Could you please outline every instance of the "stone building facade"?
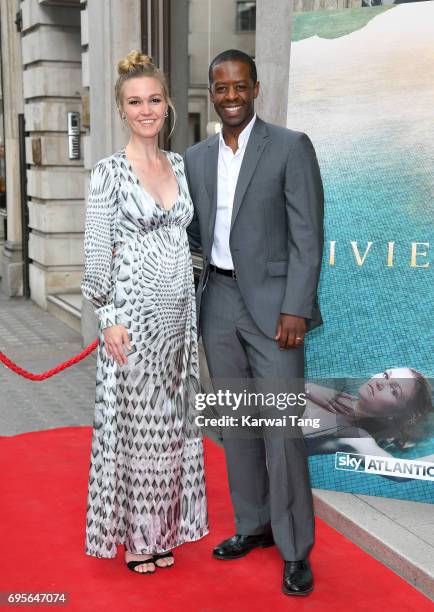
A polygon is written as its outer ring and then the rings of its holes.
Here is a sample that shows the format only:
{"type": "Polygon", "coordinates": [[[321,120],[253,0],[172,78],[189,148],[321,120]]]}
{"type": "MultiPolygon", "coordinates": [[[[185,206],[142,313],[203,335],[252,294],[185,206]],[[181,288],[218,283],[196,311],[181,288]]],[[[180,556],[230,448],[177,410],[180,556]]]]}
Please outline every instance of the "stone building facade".
{"type": "Polygon", "coordinates": [[[83,272],[83,236],[85,212],[85,199],[89,171],[96,161],[124,144],[125,138],[118,120],[113,98],[116,60],[131,49],[141,47],[141,3],[136,0],[24,0],[1,0],[2,54],[3,80],[5,92],[3,103],[5,127],[6,177],[6,218],[7,238],[2,247],[2,291],[9,295],[22,295],[26,288],[23,284],[23,269],[27,260],[30,296],[39,306],[52,312],[77,329],[81,328],[82,303],[80,285],[83,272]],[[79,160],[68,159],[68,115],[71,111],[79,114],[81,130],[79,160]],[[25,117],[25,169],[20,164],[18,117],[21,113],[25,117]],[[23,235],[21,198],[23,173],[28,216],[27,234],[23,235]],[[23,257],[23,240],[27,240],[28,258],[23,257]]]}
{"type": "MultiPolygon", "coordinates": [[[[1,44],[6,185],[6,205],[0,230],[0,270],[2,291],[9,296],[26,294],[26,284],[31,299],[82,333],[85,342],[95,336],[95,323],[91,307],[82,300],[80,289],[84,261],[83,242],[85,198],[90,170],[99,159],[124,146],[127,136],[120,122],[113,95],[117,61],[131,49],[140,48],[151,55],[169,75],[172,94],[178,111],[178,127],[169,145],[173,150],[182,151],[190,144],[207,136],[207,123],[218,119],[208,101],[207,74],[209,60],[222,50],[236,47],[255,56],[254,3],[225,0],[0,0],[1,44]],[[68,152],[68,116],[70,112],[78,113],[80,121],[80,157],[70,160],[68,152]],[[25,138],[20,139],[19,115],[24,115],[25,138]],[[7,235],[2,237],[3,224],[7,235]]],[[[261,57],[271,84],[273,47],[279,29],[270,21],[265,0],[261,0],[262,20],[272,31],[271,37],[261,36],[261,57]]],[[[285,62],[289,61],[289,38],[280,26],[287,50],[285,62]]],[[[276,5],[286,16],[287,0],[278,0],[276,5]]],[[[272,111],[269,105],[262,114],[272,111]]]]}
{"type": "Polygon", "coordinates": [[[361,8],[363,0],[294,0],[293,7],[294,12],[310,12],[322,10],[332,10],[352,8],[361,8]]]}
{"type": "Polygon", "coordinates": [[[239,49],[255,57],[255,29],[250,29],[254,24],[249,20],[240,28],[239,15],[244,6],[248,9],[252,2],[239,3],[232,0],[214,0],[210,2],[202,0],[189,0],[189,37],[188,42],[189,64],[189,139],[192,143],[199,136],[201,140],[207,136],[207,124],[218,119],[209,101],[208,90],[208,67],[211,60],[220,52],[226,49],[239,49]]]}

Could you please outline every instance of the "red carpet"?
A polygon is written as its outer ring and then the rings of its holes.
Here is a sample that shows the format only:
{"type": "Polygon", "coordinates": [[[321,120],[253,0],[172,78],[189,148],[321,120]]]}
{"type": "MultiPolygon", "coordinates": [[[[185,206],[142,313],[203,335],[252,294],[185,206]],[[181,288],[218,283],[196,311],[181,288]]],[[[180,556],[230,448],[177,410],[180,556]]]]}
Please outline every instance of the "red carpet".
{"type": "MultiPolygon", "coordinates": [[[[247,558],[231,562],[216,561],[210,556],[211,546],[232,533],[233,526],[222,451],[210,441],[206,441],[207,480],[211,534],[198,542],[185,545],[176,550],[176,569],[158,571],[152,576],[133,575],[123,564],[123,548],[114,560],[97,559],[84,555],[84,533],[87,475],[92,431],[87,427],[51,430],[0,438],[2,497],[0,512],[2,555],[0,563],[0,591],[39,592],[68,592],[70,600],[67,610],[92,611],[148,611],[163,612],[187,607],[193,611],[214,612],[279,610],[353,612],[369,610],[387,612],[424,612],[433,609],[430,601],[401,579],[321,521],[317,519],[316,544],[311,558],[316,580],[315,592],[306,598],[287,598],[280,591],[282,563],[275,548],[254,550],[247,558]]],[[[43,607],[31,605],[24,609],[37,610],[43,607]]]]}

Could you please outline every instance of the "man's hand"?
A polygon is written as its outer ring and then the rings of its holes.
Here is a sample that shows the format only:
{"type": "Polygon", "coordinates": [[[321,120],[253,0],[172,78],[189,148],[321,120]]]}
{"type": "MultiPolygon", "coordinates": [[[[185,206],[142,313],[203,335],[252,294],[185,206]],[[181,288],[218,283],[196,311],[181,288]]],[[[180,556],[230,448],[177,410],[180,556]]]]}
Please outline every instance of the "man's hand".
{"type": "Polygon", "coordinates": [[[280,349],[296,348],[302,345],[306,331],[306,323],[304,317],[285,314],[281,314],[279,320],[277,328],[277,333],[275,337],[279,344],[280,349]]]}
{"type": "Polygon", "coordinates": [[[126,328],[122,325],[116,325],[105,328],[103,331],[105,340],[105,346],[107,354],[112,358],[120,365],[125,365],[127,362],[127,357],[125,353],[125,348],[130,351],[131,346],[126,328]]]}

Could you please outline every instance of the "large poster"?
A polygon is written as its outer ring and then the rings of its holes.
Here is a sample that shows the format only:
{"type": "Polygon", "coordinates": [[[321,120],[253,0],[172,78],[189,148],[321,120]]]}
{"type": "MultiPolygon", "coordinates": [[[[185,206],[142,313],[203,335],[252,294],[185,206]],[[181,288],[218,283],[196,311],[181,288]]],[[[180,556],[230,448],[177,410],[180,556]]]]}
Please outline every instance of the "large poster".
{"type": "Polygon", "coordinates": [[[325,253],[319,294],[325,325],[311,333],[306,343],[308,380],[325,379],[324,385],[341,389],[343,400],[335,402],[336,413],[345,419],[345,398],[351,396],[371,406],[371,420],[356,424],[362,429],[361,442],[344,442],[335,432],[328,438],[309,439],[312,483],[315,487],[429,502],[434,502],[434,418],[431,389],[434,372],[434,286],[432,257],[434,208],[434,2],[420,2],[298,13],[294,15],[291,52],[288,127],[306,132],[314,142],[322,172],[326,196],[325,253]],[[395,398],[388,403],[374,402],[384,383],[395,398]]]}

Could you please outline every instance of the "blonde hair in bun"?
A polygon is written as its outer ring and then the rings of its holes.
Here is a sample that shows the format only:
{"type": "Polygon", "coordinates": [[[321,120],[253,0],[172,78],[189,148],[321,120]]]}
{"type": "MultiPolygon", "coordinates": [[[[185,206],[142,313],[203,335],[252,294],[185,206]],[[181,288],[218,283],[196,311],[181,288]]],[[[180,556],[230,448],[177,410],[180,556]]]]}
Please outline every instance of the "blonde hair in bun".
{"type": "Polygon", "coordinates": [[[128,74],[138,66],[142,66],[151,65],[155,66],[151,57],[136,50],[134,50],[130,52],[129,51],[128,55],[121,59],[118,63],[118,74],[121,75],[128,74]]]}
{"type": "Polygon", "coordinates": [[[160,83],[163,91],[164,98],[173,114],[173,125],[169,136],[172,134],[176,123],[176,111],[173,103],[170,97],[168,87],[167,80],[164,74],[154,63],[151,57],[137,50],[132,50],[123,58],[118,63],[118,77],[115,86],[115,98],[119,113],[122,117],[122,89],[125,82],[131,78],[144,77],[149,77],[157,79],[160,83]]]}

